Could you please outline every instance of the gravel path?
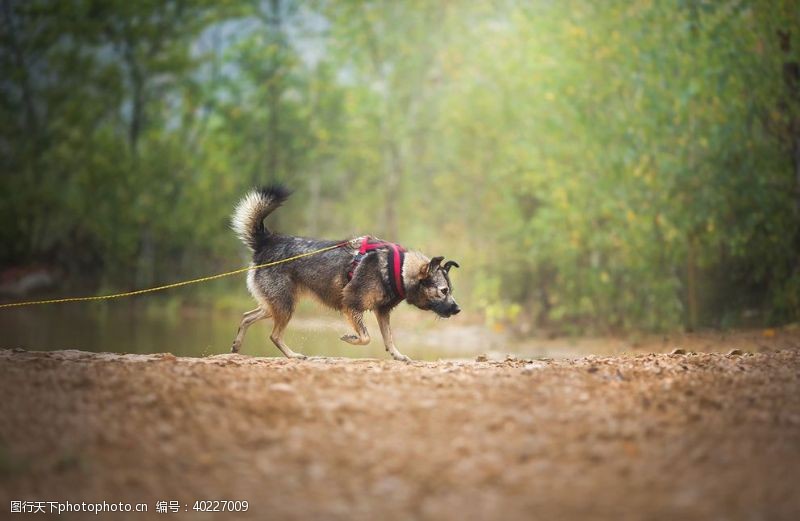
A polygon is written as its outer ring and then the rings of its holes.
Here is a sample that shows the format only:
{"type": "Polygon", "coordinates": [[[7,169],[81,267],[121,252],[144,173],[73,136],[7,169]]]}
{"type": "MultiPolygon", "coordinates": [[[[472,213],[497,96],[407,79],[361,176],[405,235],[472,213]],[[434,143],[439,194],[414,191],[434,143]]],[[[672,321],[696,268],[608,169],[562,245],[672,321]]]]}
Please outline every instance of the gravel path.
{"type": "MultiPolygon", "coordinates": [[[[314,359],[304,361],[231,355],[181,359],[170,355],[119,355],[76,351],[34,352],[0,349],[0,517],[6,518],[12,500],[148,502],[151,514],[108,514],[95,518],[132,519],[493,519],[800,519],[800,349],[754,354],[664,354],[566,360],[455,361],[402,363],[380,360],[314,359]],[[246,514],[192,512],[196,500],[248,500],[246,514]],[[189,513],[153,514],[157,501],[176,500],[189,513]]],[[[88,519],[87,514],[71,514],[60,519],[88,519]]]]}

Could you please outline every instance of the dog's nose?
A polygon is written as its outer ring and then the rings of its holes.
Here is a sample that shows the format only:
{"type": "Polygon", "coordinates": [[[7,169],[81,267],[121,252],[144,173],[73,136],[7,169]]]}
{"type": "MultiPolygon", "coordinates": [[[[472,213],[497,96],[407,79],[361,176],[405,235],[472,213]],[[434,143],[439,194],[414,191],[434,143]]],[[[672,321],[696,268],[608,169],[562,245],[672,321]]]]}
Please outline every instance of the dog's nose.
{"type": "Polygon", "coordinates": [[[453,311],[452,312],[453,315],[460,313],[461,309],[456,305],[453,311]]]}

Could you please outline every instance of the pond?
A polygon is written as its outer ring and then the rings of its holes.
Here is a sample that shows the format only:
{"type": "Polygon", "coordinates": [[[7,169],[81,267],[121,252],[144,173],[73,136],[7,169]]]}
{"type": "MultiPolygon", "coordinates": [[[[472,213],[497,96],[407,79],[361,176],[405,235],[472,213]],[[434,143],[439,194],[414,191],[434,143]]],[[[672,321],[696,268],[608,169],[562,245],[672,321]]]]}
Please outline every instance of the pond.
{"type": "MultiPolygon", "coordinates": [[[[15,308],[0,310],[0,348],[23,348],[29,350],[77,349],[95,352],[136,353],[141,354],[167,352],[180,356],[203,356],[228,353],[242,314],[194,308],[180,308],[169,312],[126,302],[53,305],[31,308],[15,308]]],[[[460,316],[445,320],[402,304],[391,317],[397,349],[414,359],[429,360],[456,358],[471,358],[486,353],[492,358],[502,358],[509,354],[530,358],[582,356],[588,354],[612,354],[630,350],[623,342],[558,339],[518,339],[460,316]]],[[[292,350],[311,356],[329,356],[359,358],[387,358],[376,321],[371,314],[367,314],[365,322],[373,339],[368,346],[353,346],[338,340],[340,336],[350,332],[344,320],[334,312],[322,309],[305,308],[299,311],[288,326],[285,338],[292,350]]],[[[271,321],[267,319],[253,324],[246,337],[240,353],[253,356],[281,356],[269,339],[271,321]]]]}

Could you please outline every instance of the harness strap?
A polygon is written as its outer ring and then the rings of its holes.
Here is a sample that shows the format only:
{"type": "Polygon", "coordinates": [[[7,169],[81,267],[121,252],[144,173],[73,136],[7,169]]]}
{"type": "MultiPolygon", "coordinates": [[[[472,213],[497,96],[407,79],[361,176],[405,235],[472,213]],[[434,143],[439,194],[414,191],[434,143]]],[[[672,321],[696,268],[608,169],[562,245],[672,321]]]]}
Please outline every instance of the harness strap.
{"type": "Polygon", "coordinates": [[[389,264],[389,275],[390,281],[393,281],[394,290],[400,299],[404,299],[405,295],[404,286],[402,280],[402,267],[404,259],[404,249],[396,244],[390,243],[388,245],[392,252],[392,258],[389,264]]]}
{"type": "Polygon", "coordinates": [[[367,253],[380,249],[389,249],[391,252],[391,258],[388,263],[389,279],[389,284],[394,293],[401,299],[405,299],[405,292],[402,280],[402,268],[404,260],[405,248],[397,244],[389,242],[374,240],[371,236],[366,236],[362,238],[360,247],[351,264],[351,268],[348,274],[348,279],[352,280],[355,271],[358,265],[367,253]]]}

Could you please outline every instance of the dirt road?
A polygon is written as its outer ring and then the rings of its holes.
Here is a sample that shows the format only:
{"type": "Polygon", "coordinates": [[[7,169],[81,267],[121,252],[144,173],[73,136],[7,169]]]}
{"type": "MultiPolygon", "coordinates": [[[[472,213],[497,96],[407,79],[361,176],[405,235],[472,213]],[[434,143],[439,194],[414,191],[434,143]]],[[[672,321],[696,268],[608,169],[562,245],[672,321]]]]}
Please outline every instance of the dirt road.
{"type": "MultiPolygon", "coordinates": [[[[170,355],[118,355],[65,351],[45,353],[0,350],[0,514],[5,520],[12,500],[149,503],[151,514],[107,514],[96,519],[535,519],[800,519],[800,349],[752,354],[645,355],[567,360],[451,361],[406,364],[381,360],[315,359],[304,361],[229,355],[180,359],[170,355]],[[215,514],[192,511],[196,500],[248,500],[247,513],[215,514]],[[156,501],[178,500],[182,514],[154,514],[156,501]]],[[[29,514],[13,514],[10,519],[27,519],[29,514]]],[[[60,518],[86,519],[85,513],[60,518]]]]}

